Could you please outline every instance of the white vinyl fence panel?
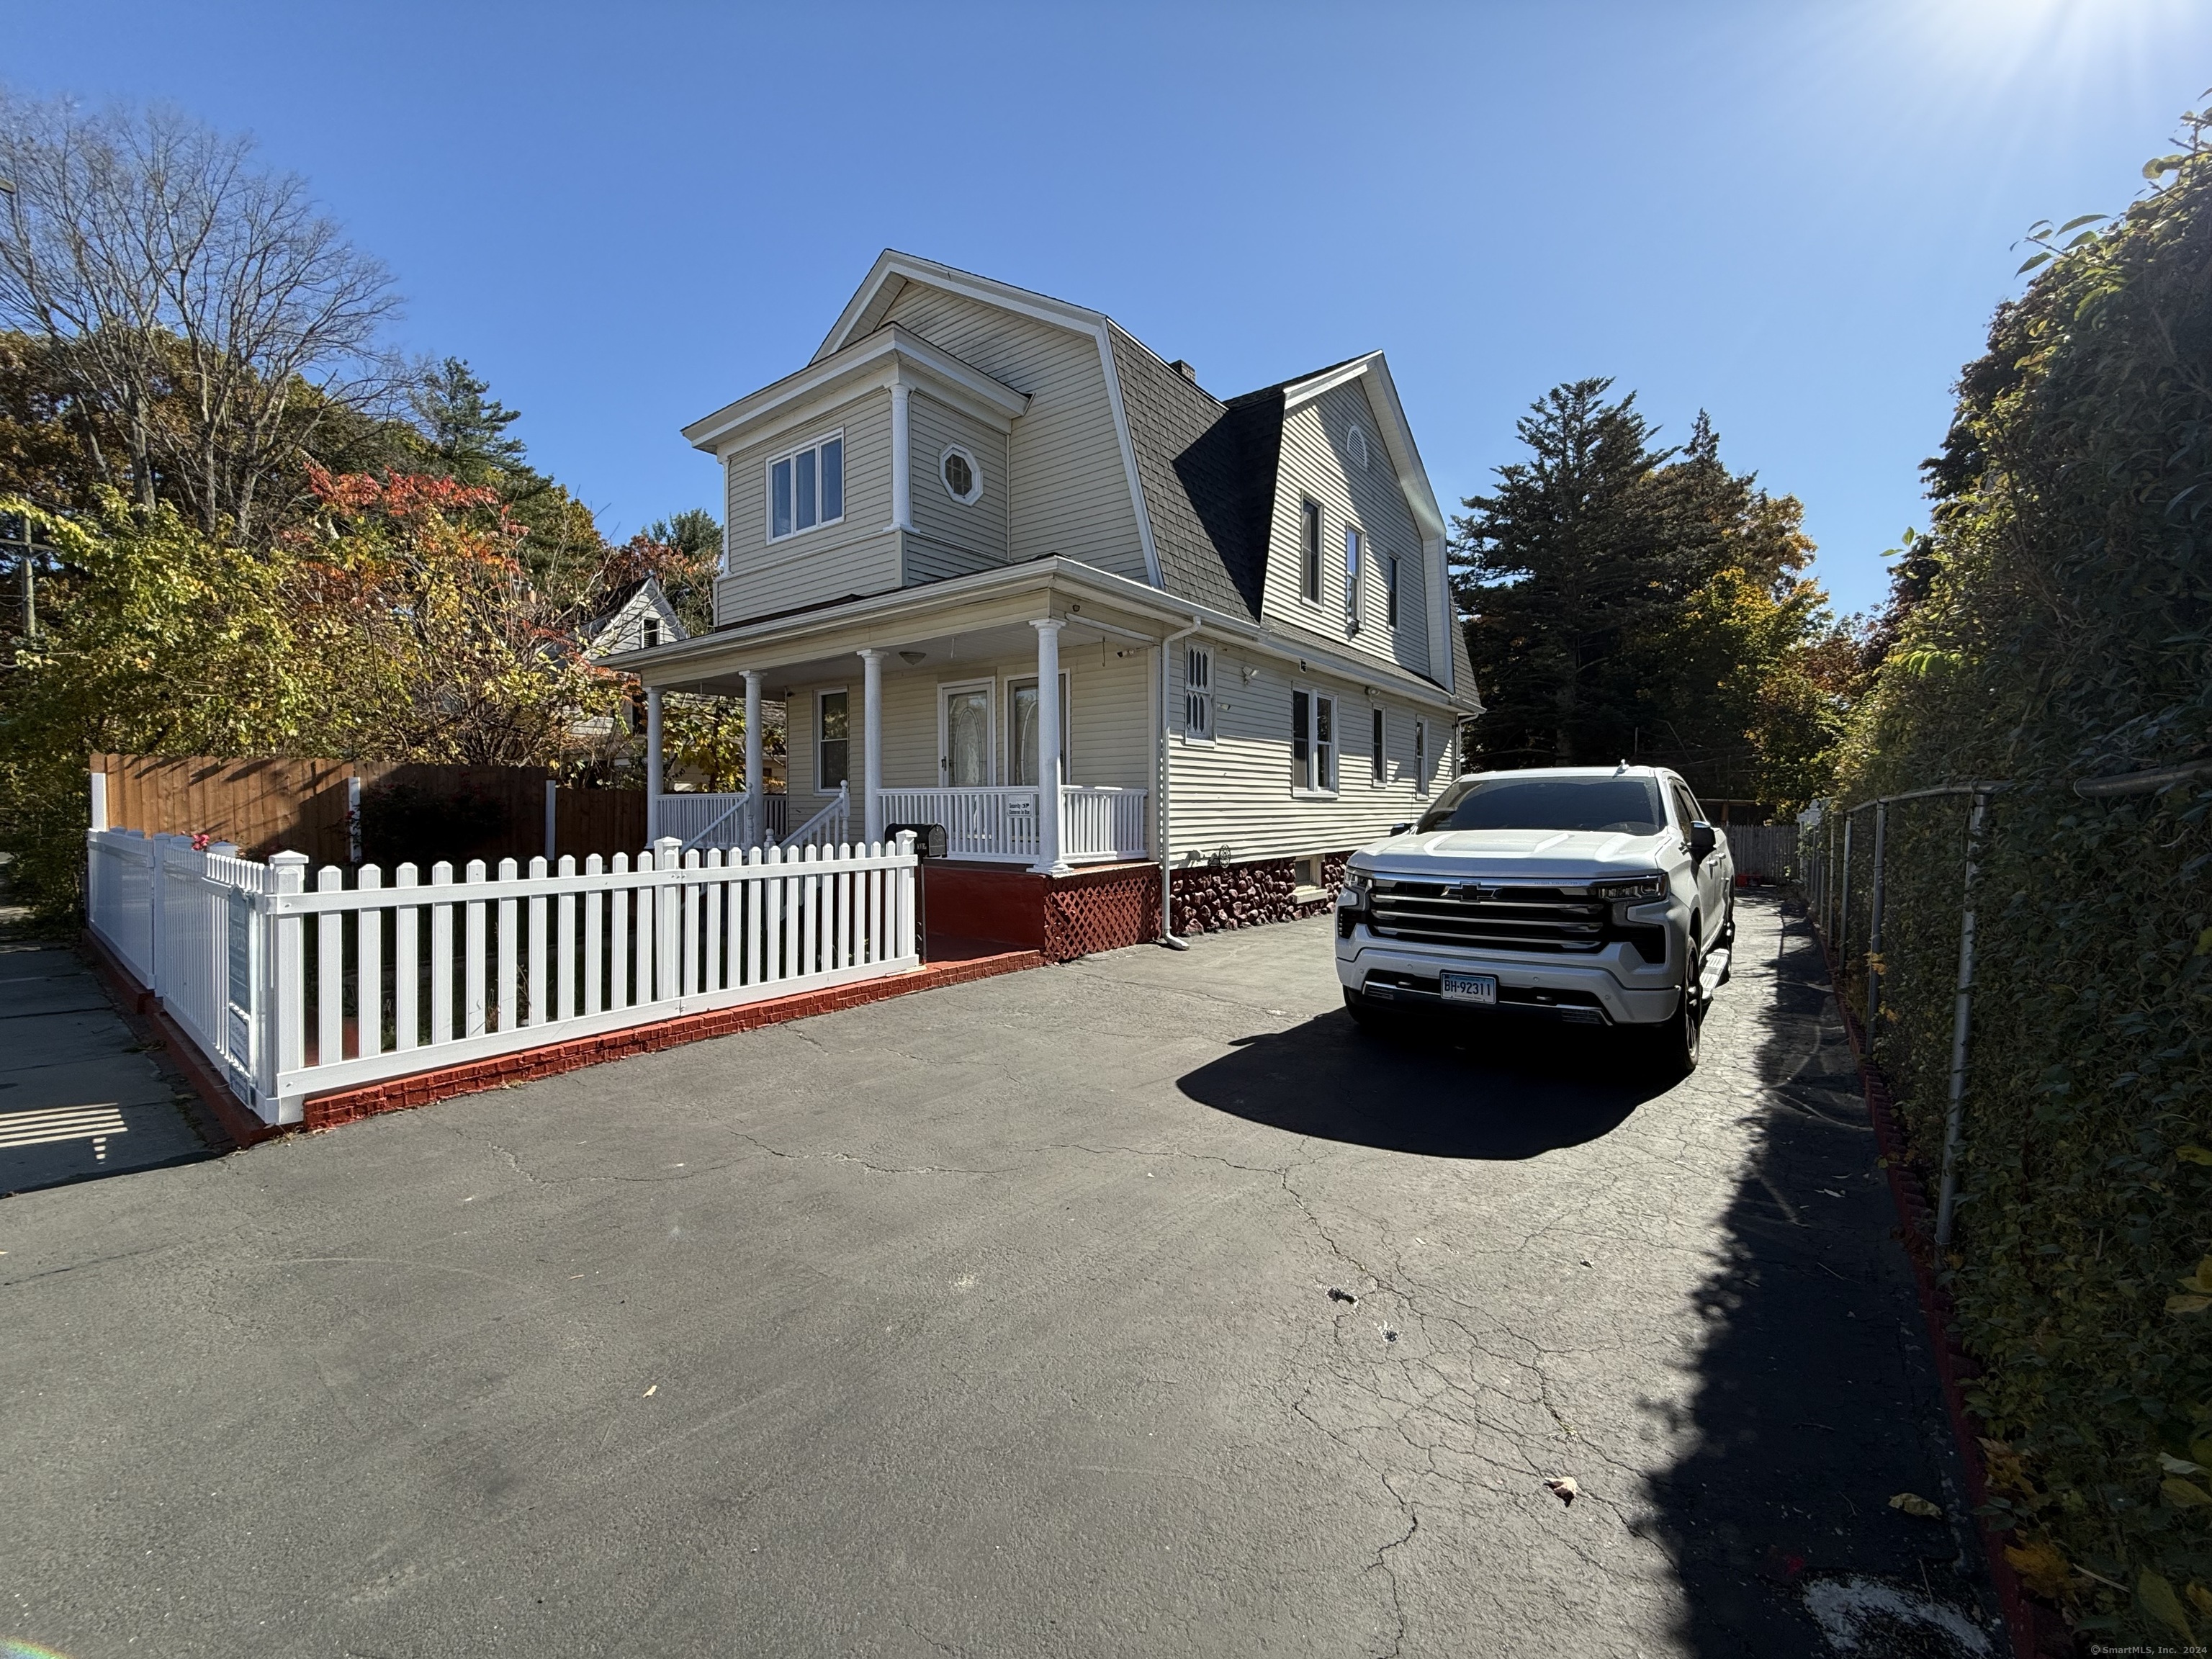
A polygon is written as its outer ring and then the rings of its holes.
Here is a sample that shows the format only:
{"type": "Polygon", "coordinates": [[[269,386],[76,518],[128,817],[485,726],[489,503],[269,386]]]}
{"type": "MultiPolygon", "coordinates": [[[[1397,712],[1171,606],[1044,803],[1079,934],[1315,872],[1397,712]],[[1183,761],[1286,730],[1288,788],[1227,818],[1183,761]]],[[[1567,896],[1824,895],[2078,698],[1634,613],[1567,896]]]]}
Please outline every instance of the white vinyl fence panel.
{"type": "Polygon", "coordinates": [[[915,921],[917,860],[907,837],[897,845],[681,852],[672,838],[636,859],[501,861],[496,869],[434,864],[425,884],[413,865],[400,865],[387,884],[379,867],[323,868],[310,885],[305,856],[280,853],[265,866],[234,858],[233,848],[196,851],[185,838],[90,831],[88,912],[94,928],[266,1122],[299,1121],[304,1097],[703,1011],[902,972],[920,965],[915,921]]]}

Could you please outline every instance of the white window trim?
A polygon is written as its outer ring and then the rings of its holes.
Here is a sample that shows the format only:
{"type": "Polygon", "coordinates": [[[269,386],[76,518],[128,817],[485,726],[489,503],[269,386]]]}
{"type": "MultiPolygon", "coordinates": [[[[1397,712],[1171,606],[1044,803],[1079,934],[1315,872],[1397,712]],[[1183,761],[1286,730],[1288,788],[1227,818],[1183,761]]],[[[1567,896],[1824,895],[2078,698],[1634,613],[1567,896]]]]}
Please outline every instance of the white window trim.
{"type": "Polygon", "coordinates": [[[1369,562],[1370,548],[1363,529],[1358,524],[1346,522],[1344,538],[1345,619],[1347,639],[1360,633],[1364,626],[1364,596],[1365,569],[1369,562]]]}
{"type": "Polygon", "coordinates": [[[999,728],[1001,702],[998,680],[993,677],[938,682],[935,695],[939,769],[937,787],[996,787],[1006,773],[998,764],[1004,738],[999,728]],[[981,786],[955,786],[951,782],[947,700],[950,694],[983,690],[990,702],[986,715],[987,729],[993,734],[986,750],[987,781],[981,786]]]}
{"type": "MultiPolygon", "coordinates": [[[[1334,693],[1321,690],[1309,684],[1293,683],[1291,691],[1307,695],[1309,712],[1308,754],[1304,769],[1291,787],[1291,799],[1302,800],[1334,800],[1339,799],[1342,781],[1342,743],[1339,727],[1340,700],[1334,693]],[[1325,700],[1330,706],[1330,726],[1333,734],[1328,744],[1334,784],[1325,788],[1313,781],[1320,774],[1319,704],[1325,700]]],[[[1296,731],[1294,724],[1290,739],[1295,764],[1296,731]]]]}
{"type": "Polygon", "coordinates": [[[1215,690],[1214,659],[1210,647],[1187,644],[1183,684],[1185,704],[1182,738],[1186,744],[1199,746],[1214,746],[1217,741],[1218,702],[1215,690]],[[1205,714],[1202,732],[1194,732],[1189,717],[1193,694],[1189,670],[1193,659],[1202,660],[1206,665],[1204,689],[1197,693],[1205,714]]]}
{"type": "MultiPolygon", "coordinates": [[[[1015,687],[1036,682],[1038,677],[1033,668],[1026,672],[1005,671],[1000,678],[998,714],[1000,724],[995,742],[1002,762],[998,775],[1006,780],[1008,787],[1032,787],[1014,784],[1012,781],[1016,769],[1012,727],[1015,687]]],[[[1073,786],[1073,700],[1070,672],[1063,667],[1059,675],[1062,696],[1060,736],[1063,785],[1073,786]]]]}
{"type": "Polygon", "coordinates": [[[1321,503],[1310,495],[1301,495],[1298,522],[1299,535],[1297,594],[1298,602],[1318,611],[1324,607],[1326,586],[1325,516],[1321,503]],[[1314,576],[1313,591],[1309,594],[1305,580],[1308,556],[1306,537],[1307,514],[1310,508],[1314,527],[1312,563],[1314,576]]]}
{"type": "Polygon", "coordinates": [[[847,746],[847,784],[849,788],[854,738],[852,732],[854,711],[849,685],[818,686],[813,692],[813,793],[821,796],[834,796],[839,792],[836,787],[823,787],[822,777],[822,746],[824,741],[822,702],[825,696],[842,693],[847,696],[847,735],[844,740],[847,746]]]}
{"type": "Polygon", "coordinates": [[[981,498],[984,483],[982,468],[975,453],[963,444],[948,444],[941,452],[937,465],[938,481],[947,495],[957,502],[964,505],[973,505],[981,498]],[[971,489],[964,495],[953,491],[945,474],[945,462],[955,454],[959,455],[969,466],[971,480],[971,489]]]}
{"type": "MultiPolygon", "coordinates": [[[[843,523],[846,515],[842,510],[836,519],[817,518],[814,524],[779,535],[774,531],[774,470],[776,465],[810,450],[819,450],[823,445],[845,439],[845,430],[840,427],[769,455],[763,464],[764,540],[769,544],[780,544],[829,526],[843,523]]],[[[842,483],[843,453],[841,449],[841,507],[843,503],[842,483]]],[[[817,460],[817,505],[820,493],[820,472],[817,460]]]]}

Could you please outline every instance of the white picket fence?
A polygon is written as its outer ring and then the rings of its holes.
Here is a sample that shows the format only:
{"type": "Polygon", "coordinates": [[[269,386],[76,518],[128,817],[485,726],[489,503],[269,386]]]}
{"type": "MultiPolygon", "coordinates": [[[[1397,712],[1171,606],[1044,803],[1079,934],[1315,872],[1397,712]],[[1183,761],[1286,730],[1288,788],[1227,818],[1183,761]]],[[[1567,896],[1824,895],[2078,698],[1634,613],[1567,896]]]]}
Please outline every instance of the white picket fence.
{"type": "Polygon", "coordinates": [[[918,966],[913,844],[686,853],[671,838],[636,859],[515,862],[432,866],[427,885],[404,863],[386,886],[377,866],[322,869],[310,887],[306,856],[280,853],[262,866],[221,846],[197,852],[186,838],[97,830],[88,833],[88,918],[94,933],[161,1003],[244,1102],[268,1123],[299,1122],[305,1097],[721,1007],[904,972],[918,966]]]}

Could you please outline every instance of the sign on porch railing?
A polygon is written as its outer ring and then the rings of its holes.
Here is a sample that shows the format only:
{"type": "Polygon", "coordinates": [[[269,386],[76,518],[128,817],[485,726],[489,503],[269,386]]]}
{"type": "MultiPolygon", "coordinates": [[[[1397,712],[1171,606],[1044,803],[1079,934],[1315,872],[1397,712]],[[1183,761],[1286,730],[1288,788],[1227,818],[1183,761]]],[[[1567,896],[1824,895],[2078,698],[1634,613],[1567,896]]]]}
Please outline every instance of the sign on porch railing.
{"type": "Polygon", "coordinates": [[[426,884],[412,865],[400,865],[388,887],[376,866],[363,866],[349,887],[341,869],[324,867],[310,889],[305,855],[280,853],[264,867],[175,837],[96,830],[88,834],[88,919],[94,933],[164,1006],[264,1122],[299,1121],[305,1096],[732,1005],[902,972],[918,966],[912,838],[876,846],[681,853],[672,838],[636,859],[515,862],[432,866],[426,884]]]}

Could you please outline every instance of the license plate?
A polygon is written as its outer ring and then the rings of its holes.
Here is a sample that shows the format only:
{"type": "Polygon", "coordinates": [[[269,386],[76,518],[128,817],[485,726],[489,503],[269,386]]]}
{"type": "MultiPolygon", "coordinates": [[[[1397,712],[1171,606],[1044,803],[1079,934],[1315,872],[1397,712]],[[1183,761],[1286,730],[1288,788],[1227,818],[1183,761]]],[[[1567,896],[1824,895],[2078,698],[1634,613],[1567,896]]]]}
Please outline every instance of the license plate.
{"type": "Polygon", "coordinates": [[[1449,972],[1441,974],[1440,991],[1443,1000],[1495,1006],[1498,1001],[1498,981],[1495,976],[1449,972]]]}

